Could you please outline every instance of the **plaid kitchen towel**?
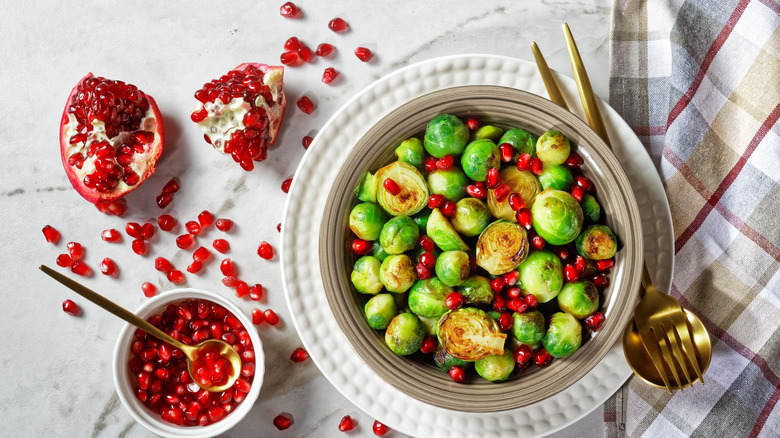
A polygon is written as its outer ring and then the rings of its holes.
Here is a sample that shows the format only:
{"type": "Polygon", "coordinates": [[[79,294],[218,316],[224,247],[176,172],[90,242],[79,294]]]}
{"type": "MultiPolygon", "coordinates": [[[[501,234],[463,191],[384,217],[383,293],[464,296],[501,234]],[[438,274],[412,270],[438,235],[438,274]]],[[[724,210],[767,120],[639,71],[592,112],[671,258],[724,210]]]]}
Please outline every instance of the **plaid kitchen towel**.
{"type": "Polygon", "coordinates": [[[675,270],[670,294],[702,319],[713,340],[713,358],[703,384],[672,395],[665,390],[649,387],[635,377],[604,406],[605,436],[688,437],[780,437],[780,122],[780,3],[776,0],[615,0],[611,36],[610,104],[627,120],[651,155],[664,184],[672,215],[675,241],[675,270]]]}

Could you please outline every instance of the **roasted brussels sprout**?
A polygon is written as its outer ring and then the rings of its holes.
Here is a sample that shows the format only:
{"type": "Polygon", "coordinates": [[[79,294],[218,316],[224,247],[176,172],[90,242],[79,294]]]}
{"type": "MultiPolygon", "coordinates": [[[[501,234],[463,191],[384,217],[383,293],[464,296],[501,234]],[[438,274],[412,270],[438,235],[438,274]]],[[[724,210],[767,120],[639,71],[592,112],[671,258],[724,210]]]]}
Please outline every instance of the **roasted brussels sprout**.
{"type": "Polygon", "coordinates": [[[514,222],[499,220],[490,224],[479,236],[476,247],[476,263],[492,275],[500,275],[508,272],[518,267],[525,259],[528,253],[529,247],[528,237],[525,228],[514,222]]]}
{"type": "Polygon", "coordinates": [[[415,215],[412,218],[416,224],[417,224],[421,231],[425,231],[427,227],[428,220],[430,216],[430,211],[426,209],[415,215]]]}
{"type": "Polygon", "coordinates": [[[424,177],[413,165],[400,161],[396,161],[380,169],[375,173],[376,194],[377,202],[390,214],[394,216],[403,215],[411,216],[419,212],[427,205],[429,194],[428,186],[424,177]],[[385,179],[392,179],[400,187],[400,191],[396,196],[389,192],[384,185],[385,179]]]}
{"type": "MultiPolygon", "coordinates": [[[[423,322],[426,330],[426,335],[435,336],[436,334],[436,327],[438,322],[438,318],[432,318],[422,317],[418,315],[419,319],[423,322]]],[[[409,304],[403,303],[407,306],[409,304]]]]}
{"type": "Polygon", "coordinates": [[[377,258],[380,262],[385,260],[390,254],[387,253],[378,241],[374,241],[376,242],[373,242],[370,254],[371,255],[377,258]]]}
{"type": "Polygon", "coordinates": [[[551,189],[547,189],[538,194],[531,208],[534,229],[544,240],[552,245],[563,245],[573,241],[581,233],[583,221],[583,213],[579,204],[573,196],[567,192],[551,189]]]}
{"type": "Polygon", "coordinates": [[[560,291],[563,285],[563,271],[560,259],[553,253],[549,251],[543,250],[531,252],[526,259],[520,266],[519,273],[520,271],[519,279],[526,294],[533,294],[540,303],[545,303],[556,297],[560,291]]]}
{"type": "Polygon", "coordinates": [[[423,146],[422,141],[417,138],[410,138],[403,141],[395,150],[395,154],[399,160],[407,163],[417,168],[421,168],[423,165],[425,157],[425,152],[423,146]]]}
{"type": "Polygon", "coordinates": [[[536,157],[536,148],[537,138],[523,129],[511,129],[506,131],[498,141],[497,144],[507,143],[511,145],[515,148],[517,155],[524,153],[528,153],[532,157],[536,157]]]}
{"type": "Polygon", "coordinates": [[[467,195],[466,188],[469,184],[469,180],[462,170],[454,166],[447,170],[438,169],[428,174],[428,183],[430,192],[434,194],[440,194],[451,201],[456,202],[467,195]]]}
{"type": "Polygon", "coordinates": [[[446,296],[454,290],[435,277],[427,279],[416,281],[409,292],[408,301],[408,306],[410,310],[421,317],[432,318],[439,318],[450,309],[445,304],[446,296]]]}
{"type": "Polygon", "coordinates": [[[394,296],[386,293],[381,293],[370,298],[366,303],[364,307],[364,312],[366,316],[369,326],[375,329],[385,329],[396,315],[398,311],[394,296]]]}
{"type": "Polygon", "coordinates": [[[410,288],[414,283],[416,279],[416,275],[414,267],[414,262],[405,254],[389,255],[381,264],[379,273],[380,281],[389,292],[400,293],[404,292],[410,288]]]}
{"type": "Polygon", "coordinates": [[[436,275],[441,282],[448,286],[452,287],[460,285],[469,277],[470,269],[470,263],[468,254],[465,251],[446,251],[440,254],[436,260],[435,269],[436,275]]]}
{"type": "Polygon", "coordinates": [[[455,214],[451,220],[451,224],[456,231],[463,235],[470,237],[479,235],[488,225],[492,217],[486,204],[478,198],[466,197],[457,202],[455,214]]]}
{"type": "Polygon", "coordinates": [[[364,240],[372,241],[378,239],[383,226],[387,220],[387,214],[377,204],[369,202],[365,202],[355,205],[352,210],[349,217],[349,227],[358,237],[364,240]]]}
{"type": "Polygon", "coordinates": [[[513,318],[512,333],[515,339],[519,342],[533,347],[542,339],[545,333],[545,326],[546,322],[542,313],[536,310],[521,313],[513,312],[513,318]]]}
{"type": "Polygon", "coordinates": [[[389,348],[395,353],[402,356],[413,354],[420,348],[426,332],[422,322],[416,315],[406,312],[395,316],[387,327],[385,334],[385,341],[389,348]]]}
{"type": "Polygon", "coordinates": [[[461,163],[464,173],[471,179],[477,181],[485,181],[488,169],[493,168],[500,168],[501,163],[501,159],[499,150],[495,143],[489,139],[480,139],[472,142],[467,145],[461,157],[461,163]]]}
{"type": "Polygon", "coordinates": [[[418,226],[412,219],[407,216],[396,216],[385,223],[379,235],[379,242],[387,253],[392,254],[400,254],[415,247],[420,233],[418,226]]]}
{"type": "MultiPolygon", "coordinates": [[[[501,180],[510,187],[510,191],[518,194],[523,200],[526,206],[530,208],[541,189],[539,181],[530,171],[520,171],[514,166],[509,166],[500,171],[501,180]]],[[[497,202],[494,194],[495,190],[489,190],[487,201],[488,207],[495,218],[516,221],[515,212],[508,203],[508,197],[501,202],[497,202]]]]}
{"type": "Polygon", "coordinates": [[[538,138],[536,146],[536,153],[538,158],[544,163],[557,164],[563,164],[570,154],[571,150],[569,139],[560,132],[555,130],[551,130],[546,132],[538,138]]]}
{"type": "Polygon", "coordinates": [[[490,139],[494,142],[499,139],[502,135],[504,131],[502,129],[492,125],[484,125],[480,127],[474,132],[473,137],[474,140],[486,139],[490,139]]]}
{"type": "Polygon", "coordinates": [[[378,259],[372,256],[363,256],[355,262],[351,276],[351,280],[357,291],[361,293],[374,295],[380,292],[383,287],[379,275],[381,263],[378,259]]]}
{"type": "Polygon", "coordinates": [[[437,158],[441,158],[446,155],[460,155],[463,151],[469,138],[469,131],[467,126],[458,118],[449,114],[440,114],[431,119],[427,125],[424,137],[424,146],[426,151],[431,155],[437,158]]]}
{"type": "Polygon", "coordinates": [[[538,177],[542,189],[547,189],[549,188],[557,190],[567,191],[572,187],[574,180],[572,173],[566,166],[544,163],[541,174],[538,177]]]}
{"type": "Polygon", "coordinates": [[[582,340],[582,332],[581,325],[574,316],[564,312],[557,312],[550,317],[549,324],[545,335],[542,340],[543,346],[552,357],[558,358],[567,356],[572,354],[580,347],[582,340]]]}
{"type": "Polygon", "coordinates": [[[365,172],[358,184],[355,190],[355,194],[358,199],[364,202],[369,202],[376,203],[376,180],[375,176],[369,172],[365,172]]]}
{"type": "Polygon", "coordinates": [[[575,239],[575,245],[578,253],[587,259],[598,260],[603,260],[612,258],[616,254],[618,245],[616,236],[612,232],[606,225],[590,225],[575,239]]]}
{"type": "Polygon", "coordinates": [[[599,221],[601,214],[601,207],[599,203],[594,196],[589,193],[585,193],[582,198],[580,204],[583,211],[584,219],[586,223],[596,223],[599,221]]]}
{"type": "Polygon", "coordinates": [[[497,355],[491,355],[474,362],[475,371],[483,378],[489,381],[504,381],[510,376],[515,367],[515,363],[514,356],[511,350],[505,347],[503,354],[497,355]]]}
{"type": "Polygon", "coordinates": [[[426,228],[426,233],[442,251],[447,251],[458,250],[463,251],[467,251],[468,247],[461,237],[448,220],[437,208],[433,208],[429,217],[426,228]]]}
{"type": "Polygon", "coordinates": [[[438,342],[448,353],[457,358],[464,360],[475,361],[493,354],[503,354],[506,334],[501,332],[497,322],[490,317],[487,313],[477,308],[465,307],[445,313],[439,321],[437,331],[438,342]]]}
{"type": "Polygon", "coordinates": [[[565,284],[557,297],[558,304],[560,309],[572,315],[578,319],[584,319],[596,311],[599,306],[599,293],[596,287],[592,282],[584,280],[565,284]]]}
{"type": "Polygon", "coordinates": [[[464,296],[467,305],[479,307],[487,307],[493,302],[494,294],[488,279],[482,276],[474,275],[465,280],[458,288],[458,291],[464,296]]]}
{"type": "Polygon", "coordinates": [[[441,369],[447,373],[452,366],[458,366],[465,369],[469,368],[474,362],[456,358],[448,353],[444,348],[439,345],[434,352],[434,361],[437,366],[441,369]]]}

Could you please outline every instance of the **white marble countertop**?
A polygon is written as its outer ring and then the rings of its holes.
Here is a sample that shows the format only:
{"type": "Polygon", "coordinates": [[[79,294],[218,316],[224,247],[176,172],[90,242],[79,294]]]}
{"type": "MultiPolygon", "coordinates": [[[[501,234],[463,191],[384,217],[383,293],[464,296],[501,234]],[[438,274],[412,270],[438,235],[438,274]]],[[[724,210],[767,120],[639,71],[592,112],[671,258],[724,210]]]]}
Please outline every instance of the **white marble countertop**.
{"type": "MultiPolygon", "coordinates": [[[[552,68],[571,75],[559,24],[569,22],[597,93],[607,97],[611,0],[594,0],[401,2],[297,1],[305,16],[295,21],[279,16],[282,1],[190,2],[42,2],[17,2],[4,10],[0,81],[4,105],[0,106],[0,144],[3,156],[0,183],[0,265],[3,281],[0,364],[10,382],[0,394],[0,420],[5,436],[150,436],[123,408],[115,392],[111,374],[112,349],[123,322],[53,282],[36,269],[39,264],[53,265],[68,241],[78,241],[86,247],[86,261],[97,273],[83,282],[131,310],[145,301],[140,284],[150,280],[161,292],[176,287],[154,268],[154,258],[160,254],[185,267],[191,255],[174,246],[175,234],[158,232],[145,258],[132,253],[127,236],[120,245],[102,242],[100,230],[151,220],[162,213],[153,200],[170,177],[179,177],[181,189],[168,209],[182,224],[205,209],[234,221],[238,228],[227,237],[232,246],[230,255],[250,282],[264,284],[268,297],[260,304],[238,299],[224,286],[214,260],[201,275],[187,275],[187,286],[212,290],[230,297],[248,313],[255,307],[275,309],[283,321],[277,327],[259,327],[266,356],[266,375],[260,398],[247,418],[227,435],[275,437],[340,436],[336,426],[343,415],[351,415],[359,425],[350,436],[371,436],[372,419],[346,400],[320,373],[312,361],[292,363],[289,355],[300,343],[284,299],[278,258],[265,262],[254,253],[262,239],[277,245],[285,195],[280,189],[281,181],[293,174],[302,155],[301,137],[313,134],[357,91],[389,72],[418,61],[448,54],[487,53],[532,59],[529,43],[536,40],[552,68]],[[135,84],[155,98],[165,119],[166,145],[156,174],[128,197],[129,211],[121,218],[101,214],[71,188],[60,162],[57,137],[60,118],[69,90],[88,72],[135,84]],[[278,64],[284,40],[295,35],[313,48],[325,41],[337,46],[337,56],[284,71],[289,105],[280,136],[268,159],[249,174],[205,144],[198,129],[189,119],[195,89],[244,61],[278,64]],[[293,102],[304,93],[313,96],[318,108],[311,116],[301,113],[293,102]],[[270,422],[280,411],[294,414],[294,426],[280,433],[270,422]],[[120,267],[119,277],[104,277],[97,268],[103,257],[111,257],[120,267]],[[343,76],[338,85],[324,85],[320,80],[323,69],[333,65],[343,76]],[[74,318],[61,311],[61,302],[69,297],[81,305],[84,314],[74,318]],[[327,28],[327,22],[338,15],[350,24],[349,32],[337,35],[327,28]],[[51,224],[63,234],[57,246],[46,242],[40,229],[51,224]],[[351,53],[358,46],[369,47],[377,56],[365,65],[351,53]]],[[[597,406],[593,412],[552,437],[600,436],[602,409],[597,406]]],[[[219,233],[212,230],[201,242],[208,243],[219,233]]]]}

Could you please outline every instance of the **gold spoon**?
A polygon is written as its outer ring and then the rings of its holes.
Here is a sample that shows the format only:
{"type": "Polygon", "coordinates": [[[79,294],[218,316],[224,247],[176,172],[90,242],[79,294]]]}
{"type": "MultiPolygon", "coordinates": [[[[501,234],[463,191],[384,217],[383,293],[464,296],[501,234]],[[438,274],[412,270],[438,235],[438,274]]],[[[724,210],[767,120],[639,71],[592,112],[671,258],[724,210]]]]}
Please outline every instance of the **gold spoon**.
{"type": "Polygon", "coordinates": [[[183,344],[150,323],[81,284],[58,272],[42,264],[39,268],[45,273],[90,301],[132,325],[163,341],[168,343],[181,350],[188,359],[188,371],[194,382],[207,391],[216,392],[221,392],[233,385],[240,373],[241,367],[241,359],[238,353],[231,345],[224,341],[216,339],[210,339],[193,346],[183,344]],[[201,355],[209,352],[216,353],[228,359],[232,368],[230,376],[223,385],[213,386],[200,382],[195,373],[194,364],[200,360],[201,355]]]}

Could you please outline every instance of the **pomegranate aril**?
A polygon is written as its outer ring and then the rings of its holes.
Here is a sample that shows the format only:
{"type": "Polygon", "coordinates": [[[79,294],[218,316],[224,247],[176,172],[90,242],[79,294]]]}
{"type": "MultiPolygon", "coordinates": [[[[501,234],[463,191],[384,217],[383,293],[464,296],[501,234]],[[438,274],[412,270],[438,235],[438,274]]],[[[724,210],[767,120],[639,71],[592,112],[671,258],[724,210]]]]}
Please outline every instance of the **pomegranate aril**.
{"type": "Polygon", "coordinates": [[[355,425],[355,423],[351,416],[347,415],[341,419],[339,423],[338,428],[341,432],[345,432],[354,429],[355,425]]]}
{"type": "Polygon", "coordinates": [[[288,39],[284,44],[284,49],[288,51],[297,51],[300,47],[301,49],[301,43],[299,39],[297,37],[293,36],[288,39]]]}
{"type": "Polygon", "coordinates": [[[288,193],[293,179],[294,178],[290,177],[282,181],[281,185],[281,189],[284,193],[288,193]]]}
{"type": "Polygon", "coordinates": [[[540,349],[533,354],[533,360],[537,367],[545,367],[549,365],[552,360],[551,355],[544,349],[540,349]]]}
{"type": "Polygon", "coordinates": [[[417,279],[422,280],[429,279],[432,275],[432,274],[431,270],[426,267],[421,263],[418,263],[415,267],[415,271],[417,279]]]}
{"type": "Polygon", "coordinates": [[[589,330],[593,331],[598,331],[602,326],[605,320],[604,315],[599,311],[598,311],[585,318],[584,323],[589,330]]]}
{"type": "Polygon", "coordinates": [[[433,353],[438,344],[436,336],[426,336],[423,341],[420,347],[420,351],[425,354],[433,353]]]}
{"type": "Polygon", "coordinates": [[[524,367],[529,364],[533,354],[531,347],[525,344],[520,344],[516,351],[514,353],[514,357],[516,364],[524,367]]]}
{"type": "Polygon", "coordinates": [[[604,289],[610,285],[609,277],[602,273],[597,275],[593,278],[593,282],[596,287],[600,289],[604,289]]]}
{"type": "Polygon", "coordinates": [[[511,190],[511,189],[508,184],[504,183],[501,183],[494,191],[494,196],[497,202],[503,202],[508,196],[511,190]]]}
{"type": "Polygon", "coordinates": [[[579,280],[579,274],[576,269],[573,265],[566,265],[564,269],[564,277],[567,282],[572,283],[570,282],[575,282],[579,280]]]}
{"type": "Polygon", "coordinates": [[[480,128],[481,123],[479,119],[473,117],[466,119],[466,124],[467,126],[470,131],[475,131],[480,128]]]}
{"type": "Polygon", "coordinates": [[[596,266],[597,270],[602,272],[607,271],[613,267],[614,265],[614,260],[612,259],[606,259],[604,260],[597,260],[596,262],[596,266]]]}
{"type": "Polygon", "coordinates": [[[526,205],[523,199],[519,194],[515,193],[511,193],[508,198],[508,203],[514,212],[515,211],[525,207],[526,205]]]}
{"type": "Polygon", "coordinates": [[[507,307],[512,310],[518,313],[525,313],[528,309],[527,303],[525,302],[524,298],[515,298],[507,301],[507,307]]]}
{"type": "Polygon", "coordinates": [[[158,217],[157,221],[160,228],[165,231],[170,231],[177,225],[177,221],[169,214],[165,214],[158,217]]]}
{"type": "Polygon", "coordinates": [[[581,202],[584,195],[584,191],[582,187],[576,186],[572,188],[571,193],[572,197],[573,197],[579,202],[581,202]]]}
{"type": "Polygon", "coordinates": [[[272,246],[268,242],[264,241],[259,245],[257,252],[260,257],[264,259],[268,260],[272,259],[274,255],[274,251],[272,246]]]}
{"type": "Polygon", "coordinates": [[[161,194],[156,197],[156,202],[159,208],[164,208],[168,206],[173,199],[173,195],[165,193],[161,194]]]}
{"type": "Polygon", "coordinates": [[[193,261],[190,265],[188,265],[186,269],[188,273],[194,273],[192,274],[199,272],[202,268],[202,262],[197,261],[193,261]]]}
{"type": "Polygon", "coordinates": [[[62,302],[62,310],[72,316],[78,316],[80,312],[80,308],[76,303],[69,299],[62,302]]]}
{"type": "Polygon", "coordinates": [[[311,62],[314,58],[314,53],[309,47],[304,44],[301,47],[297,52],[301,59],[302,60],[306,62],[311,62]]]}
{"type": "Polygon", "coordinates": [[[303,348],[299,347],[294,350],[293,351],[290,357],[291,361],[298,363],[302,362],[308,359],[309,355],[307,351],[303,348]]]}
{"type": "Polygon", "coordinates": [[[533,223],[531,211],[528,207],[522,208],[517,211],[515,216],[518,223],[529,231],[532,227],[533,223]]]}
{"type": "Polygon", "coordinates": [[[533,233],[533,234],[530,240],[531,240],[531,245],[532,249],[537,250],[541,250],[545,248],[546,242],[542,237],[535,233],[533,233]]]}
{"type": "Polygon", "coordinates": [[[56,244],[60,238],[60,234],[58,230],[49,225],[45,225],[42,230],[44,235],[47,242],[56,244]]]}
{"type": "Polygon", "coordinates": [[[153,224],[151,223],[144,223],[142,226],[142,237],[144,240],[148,240],[152,238],[153,237],[155,233],[155,229],[153,224]]]}
{"type": "Polygon", "coordinates": [[[437,159],[433,157],[428,157],[424,162],[424,168],[427,173],[430,173],[436,170],[436,165],[437,159]]]}
{"type": "Polygon", "coordinates": [[[514,286],[508,288],[505,293],[506,293],[506,297],[511,300],[512,299],[518,298],[522,297],[522,290],[518,287],[514,286]]]}
{"type": "Polygon", "coordinates": [[[176,244],[179,248],[183,249],[187,249],[191,247],[194,243],[195,239],[193,235],[191,234],[185,234],[176,238],[176,244]]]}
{"type": "Polygon", "coordinates": [[[372,51],[367,48],[363,47],[359,47],[355,49],[354,53],[356,57],[360,60],[364,62],[369,62],[373,57],[373,55],[372,51]]]}
{"type": "Polygon", "coordinates": [[[582,273],[585,271],[587,263],[584,257],[580,255],[577,255],[575,259],[574,267],[578,273],[582,273]]]}
{"type": "Polygon", "coordinates": [[[514,153],[514,148],[511,144],[507,143],[503,143],[499,145],[499,150],[502,162],[508,162],[512,161],[514,153]]]}
{"type": "Polygon", "coordinates": [[[519,277],[519,271],[515,270],[513,270],[503,275],[502,278],[504,281],[505,285],[510,286],[514,286],[516,283],[519,277]]]}
{"type": "Polygon", "coordinates": [[[126,232],[129,236],[137,239],[142,237],[143,233],[143,229],[140,223],[131,222],[126,224],[125,229],[126,232]]]}
{"type": "Polygon", "coordinates": [[[183,273],[179,270],[172,270],[167,273],[167,277],[169,281],[175,284],[181,284],[185,282],[185,277],[183,273]]]}
{"type": "Polygon", "coordinates": [[[251,312],[252,319],[252,323],[255,325],[259,325],[265,321],[265,317],[263,311],[257,308],[253,308],[251,312]]]}
{"type": "Polygon", "coordinates": [[[401,190],[400,186],[398,185],[396,181],[391,178],[386,178],[383,182],[383,186],[392,196],[396,196],[400,194],[401,190]]]}
{"type": "Polygon", "coordinates": [[[222,282],[225,286],[230,287],[235,287],[238,282],[238,281],[237,277],[233,276],[227,276],[223,277],[222,282]]]}
{"type": "Polygon", "coordinates": [[[590,180],[586,177],[582,175],[576,175],[574,179],[575,181],[576,186],[581,187],[584,191],[588,191],[592,189],[592,184],[590,180]]]}
{"type": "Polygon", "coordinates": [[[264,312],[265,319],[268,324],[272,325],[276,325],[281,320],[278,316],[274,311],[270,309],[266,309],[264,312]]]}
{"type": "Polygon", "coordinates": [[[347,30],[348,26],[348,24],[342,18],[338,17],[335,18],[329,21],[328,26],[332,31],[337,32],[342,32],[347,30]]]}
{"type": "Polygon", "coordinates": [[[436,161],[436,168],[442,170],[448,170],[453,167],[454,162],[454,158],[450,155],[445,155],[445,156],[441,158],[436,161]]]}
{"type": "Polygon", "coordinates": [[[148,250],[145,241],[142,239],[134,239],[131,244],[132,251],[139,255],[146,255],[148,250]]]}
{"type": "Polygon", "coordinates": [[[242,281],[238,281],[236,285],[236,297],[241,298],[245,297],[245,296],[249,295],[250,291],[250,287],[249,286],[246,282],[242,281]]]}
{"type": "Polygon", "coordinates": [[[494,189],[501,184],[501,180],[500,176],[499,169],[495,168],[491,168],[487,171],[485,183],[486,188],[490,189],[494,189]]]}
{"type": "Polygon", "coordinates": [[[468,185],[466,189],[467,193],[472,197],[479,199],[485,199],[487,195],[487,189],[482,185],[468,185]]]}
{"type": "Polygon", "coordinates": [[[166,273],[174,269],[171,263],[166,258],[162,257],[157,257],[155,260],[155,269],[158,271],[166,273]]]}
{"type": "Polygon", "coordinates": [[[61,267],[65,268],[70,267],[73,262],[72,258],[67,254],[60,254],[56,259],[56,264],[61,267]]]}
{"type": "Polygon", "coordinates": [[[163,187],[161,193],[166,194],[172,194],[178,192],[179,188],[179,184],[177,179],[175,178],[171,178],[163,187]]]}
{"type": "Polygon", "coordinates": [[[101,272],[105,275],[109,275],[109,276],[114,274],[118,271],[117,267],[115,263],[112,259],[108,258],[104,258],[102,262],[101,263],[101,272]]]}
{"type": "Polygon", "coordinates": [[[141,287],[145,297],[152,297],[156,294],[157,290],[156,286],[155,285],[149,282],[144,282],[141,287]]]}
{"type": "Polygon", "coordinates": [[[202,229],[199,223],[195,221],[189,221],[185,223],[185,227],[188,232],[193,235],[197,235],[201,233],[202,229]]]}
{"type": "Polygon", "coordinates": [[[356,255],[361,256],[367,254],[371,249],[371,245],[368,241],[360,239],[354,239],[351,246],[352,250],[356,255]]]}
{"type": "Polygon", "coordinates": [[[74,260],[70,267],[72,272],[78,275],[83,276],[89,276],[92,274],[92,270],[87,264],[80,260],[74,260]]]}
{"type": "Polygon", "coordinates": [[[302,111],[307,114],[311,114],[315,109],[314,103],[310,99],[309,97],[304,95],[299,98],[296,102],[297,107],[302,111]]]}
{"type": "Polygon", "coordinates": [[[292,419],[288,416],[283,414],[279,414],[273,419],[273,423],[275,427],[279,430],[285,430],[289,428],[292,424],[292,419]]]}
{"type": "Polygon", "coordinates": [[[211,254],[209,250],[202,246],[193,252],[193,260],[198,262],[202,262],[209,258],[210,254],[211,254]]]}
{"type": "Polygon", "coordinates": [[[331,83],[339,76],[339,72],[332,67],[329,67],[324,70],[322,77],[322,82],[326,84],[330,84],[331,83]]]}
{"type": "Polygon", "coordinates": [[[260,301],[262,298],[264,290],[263,286],[259,284],[254,284],[256,285],[251,286],[249,290],[249,295],[251,300],[256,301],[260,301]]]}
{"type": "Polygon", "coordinates": [[[330,55],[334,50],[334,46],[330,44],[326,43],[322,43],[317,46],[315,53],[318,56],[322,57],[326,57],[330,55]]]}
{"type": "Polygon", "coordinates": [[[383,437],[384,436],[391,430],[389,427],[380,422],[376,420],[375,420],[373,424],[372,430],[375,436],[383,437]]]}
{"type": "Polygon", "coordinates": [[[442,205],[441,209],[441,213],[448,217],[452,217],[455,215],[457,208],[456,203],[452,201],[447,201],[442,205]]]}
{"type": "Polygon", "coordinates": [[[427,252],[432,253],[435,251],[435,244],[431,238],[426,235],[424,235],[419,237],[418,242],[417,242],[420,247],[427,252]]]}
{"type": "Polygon", "coordinates": [[[309,136],[304,136],[302,139],[302,147],[303,145],[304,149],[308,149],[311,144],[313,140],[313,137],[309,136]]]}
{"type": "Polygon", "coordinates": [[[443,195],[439,194],[434,194],[429,196],[428,203],[428,207],[432,209],[435,208],[439,208],[443,205],[446,200],[446,199],[443,195]]]}
{"type": "Polygon", "coordinates": [[[457,309],[462,306],[465,302],[465,297],[459,292],[450,292],[445,299],[445,304],[449,309],[453,310],[457,309]]]}
{"type": "Polygon", "coordinates": [[[285,65],[292,65],[296,64],[300,62],[300,57],[297,52],[293,51],[283,52],[280,56],[280,62],[285,65]]]}
{"type": "Polygon", "coordinates": [[[564,165],[570,168],[574,169],[578,168],[583,164],[583,160],[581,156],[576,152],[572,151],[567,159],[565,160],[564,165]]]}
{"type": "Polygon", "coordinates": [[[215,225],[217,229],[221,231],[226,232],[230,231],[232,229],[233,223],[230,219],[220,218],[216,220],[215,225]]]}
{"type": "Polygon", "coordinates": [[[533,294],[529,294],[524,296],[524,298],[529,310],[535,310],[538,306],[538,299],[533,294]]]}
{"type": "Polygon", "coordinates": [[[500,293],[504,288],[506,285],[505,280],[501,277],[496,277],[490,281],[490,285],[492,290],[496,293],[500,293]]]}
{"type": "Polygon", "coordinates": [[[74,262],[83,259],[85,251],[83,247],[80,243],[74,242],[69,242],[67,245],[68,253],[74,262]]]}
{"type": "Polygon", "coordinates": [[[115,243],[116,242],[120,242],[122,239],[121,233],[115,229],[107,229],[102,231],[101,236],[102,240],[109,242],[115,243]]]}
{"type": "Polygon", "coordinates": [[[201,229],[205,229],[209,227],[213,222],[213,215],[208,211],[205,210],[198,214],[198,221],[201,227],[201,229]]]}
{"type": "Polygon", "coordinates": [[[425,253],[421,254],[418,260],[422,265],[429,269],[435,269],[436,257],[433,253],[425,253]]]}
{"type": "Polygon", "coordinates": [[[453,381],[459,383],[465,382],[465,372],[462,367],[457,366],[453,366],[449,369],[448,373],[453,381]]]}
{"type": "Polygon", "coordinates": [[[235,269],[234,265],[230,259],[226,258],[221,261],[220,266],[220,270],[222,274],[229,277],[229,276],[233,276],[235,273],[235,269]]]}

